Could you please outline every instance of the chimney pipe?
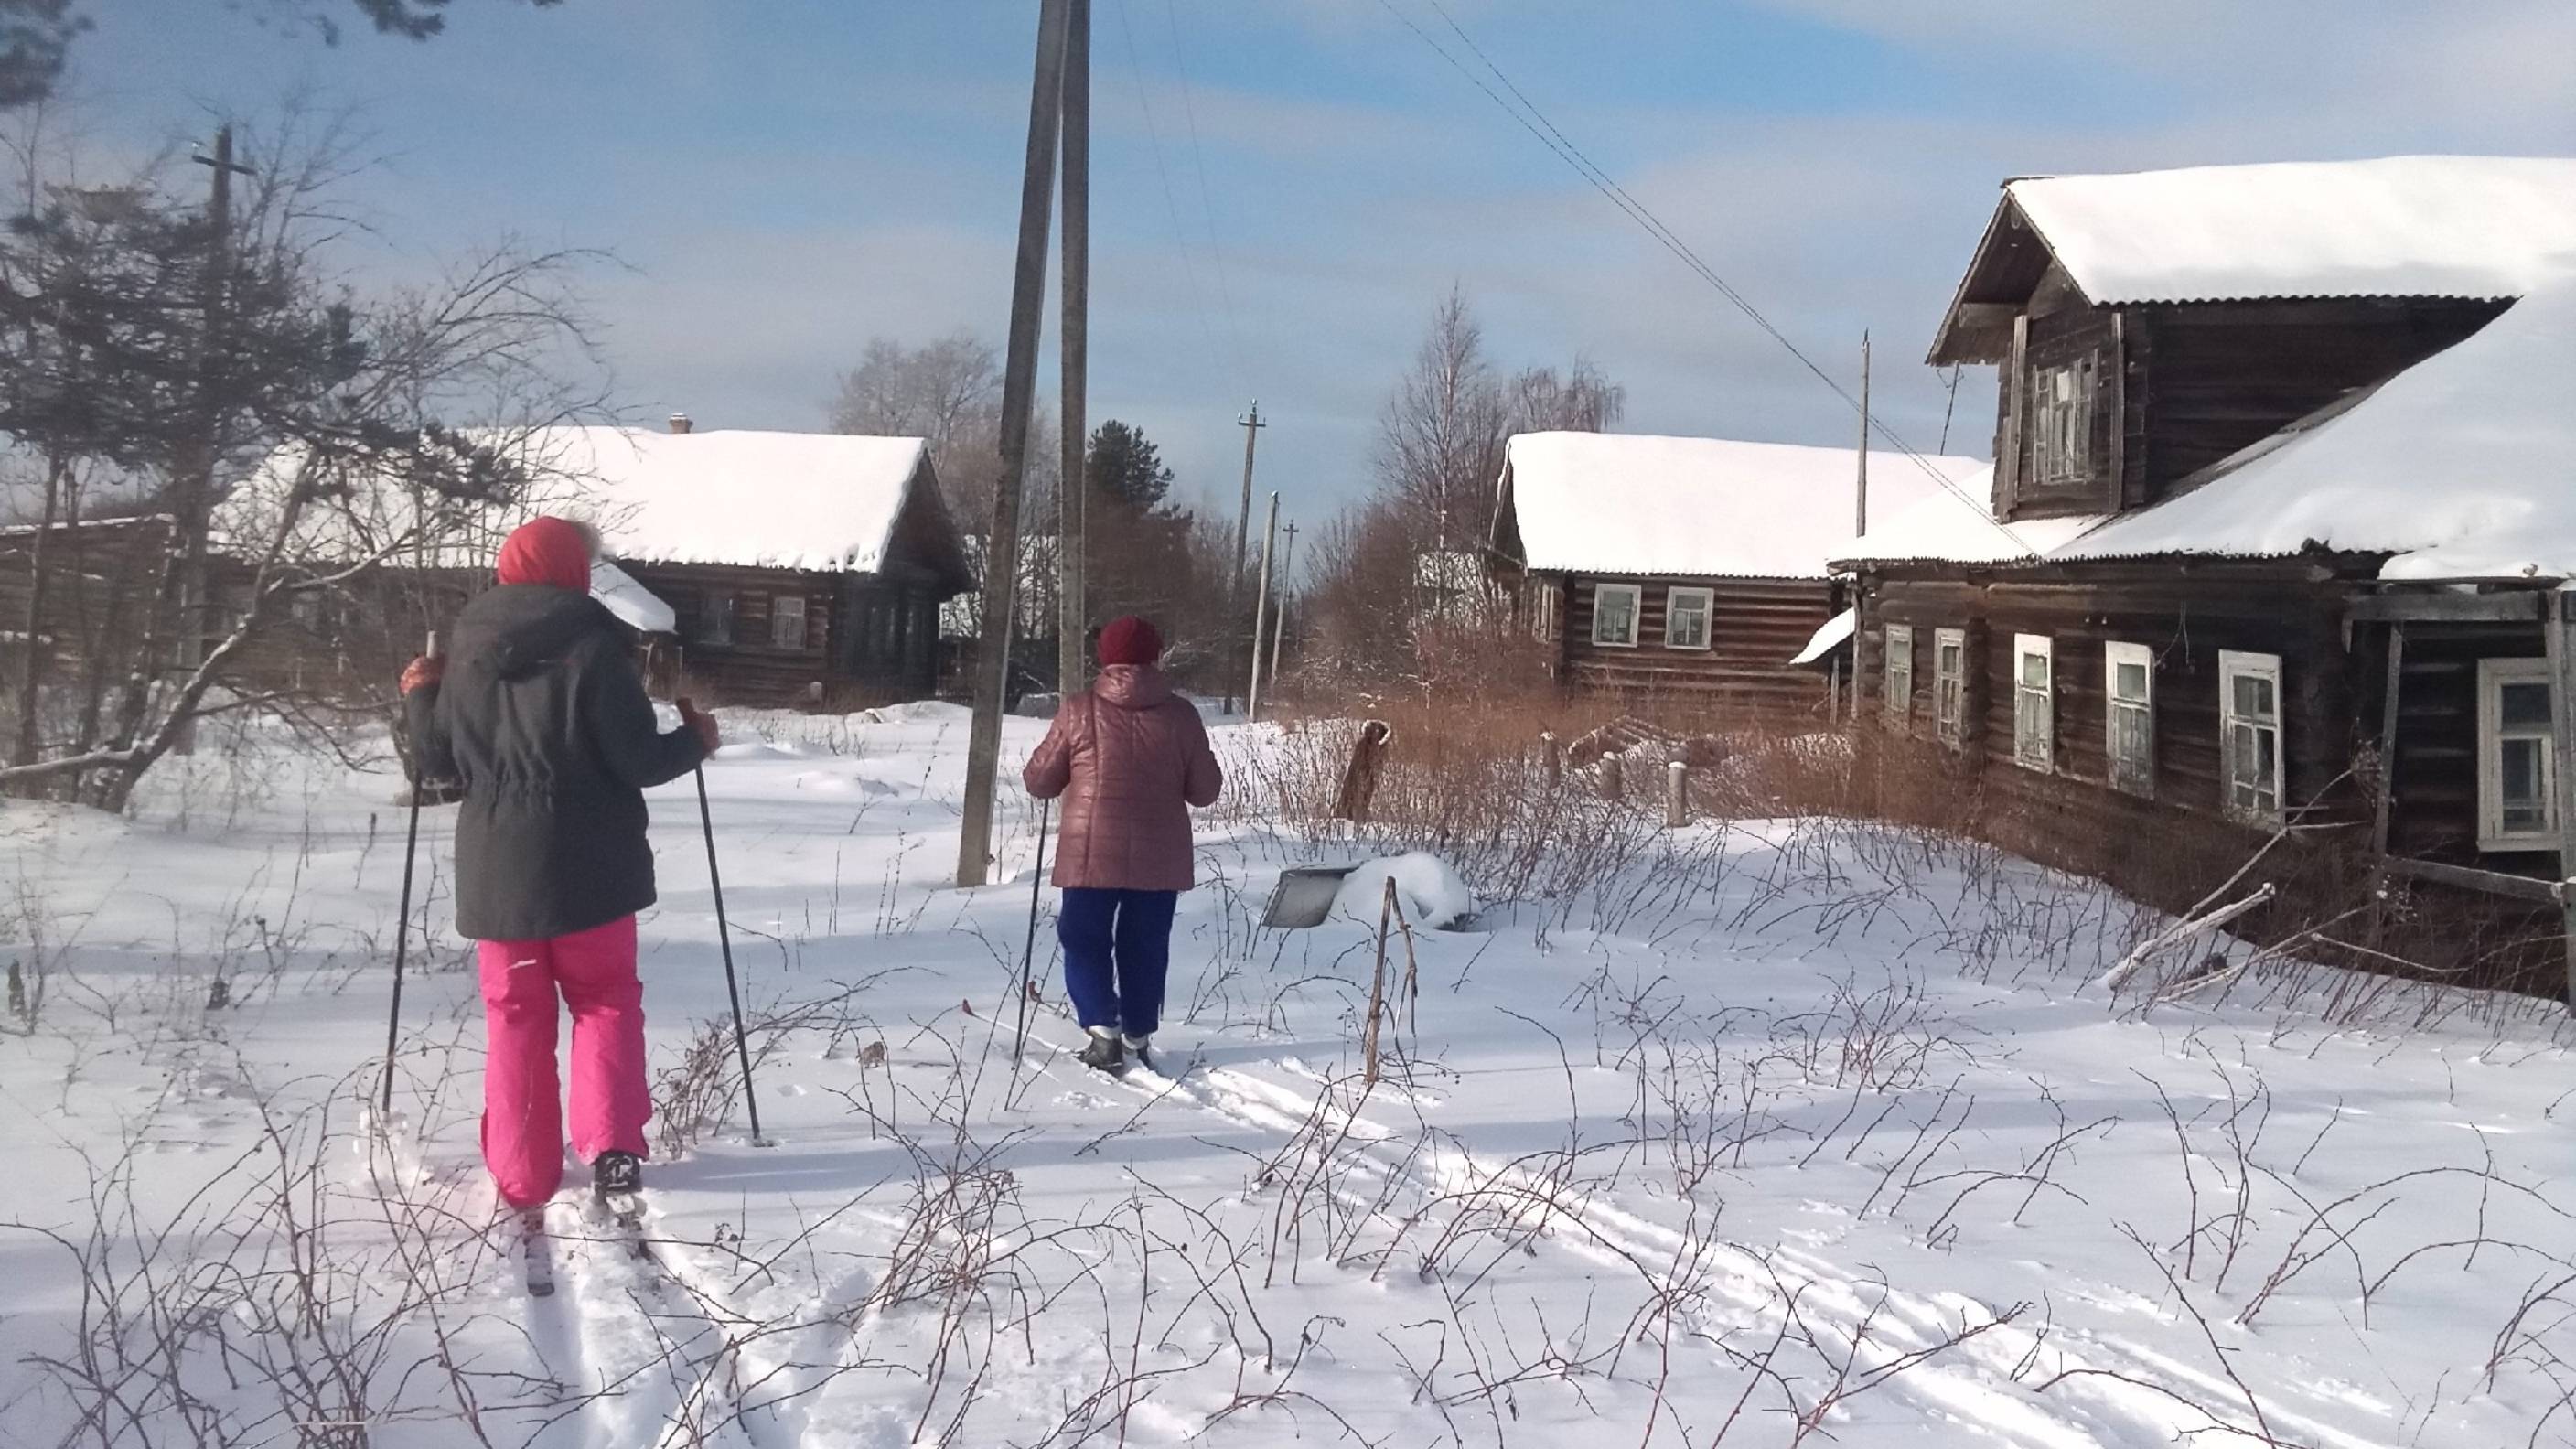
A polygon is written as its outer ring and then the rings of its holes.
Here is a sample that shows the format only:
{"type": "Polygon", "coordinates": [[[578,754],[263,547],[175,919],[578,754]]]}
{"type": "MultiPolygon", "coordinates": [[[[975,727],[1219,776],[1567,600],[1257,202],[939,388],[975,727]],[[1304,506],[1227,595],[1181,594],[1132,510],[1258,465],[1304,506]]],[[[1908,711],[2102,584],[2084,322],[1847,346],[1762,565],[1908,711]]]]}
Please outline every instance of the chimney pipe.
{"type": "Polygon", "coordinates": [[[671,434],[682,435],[691,433],[693,429],[693,420],[685,413],[675,412],[668,417],[668,429],[671,434]]]}

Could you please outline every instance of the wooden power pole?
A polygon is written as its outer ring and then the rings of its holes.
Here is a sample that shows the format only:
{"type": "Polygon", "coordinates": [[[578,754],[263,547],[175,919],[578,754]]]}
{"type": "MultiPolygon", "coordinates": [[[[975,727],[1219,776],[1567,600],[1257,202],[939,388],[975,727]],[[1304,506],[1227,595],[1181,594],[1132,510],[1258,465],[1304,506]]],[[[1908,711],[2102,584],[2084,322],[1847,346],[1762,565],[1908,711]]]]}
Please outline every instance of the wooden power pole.
{"type": "Polygon", "coordinates": [[[1086,685],[1085,638],[1089,621],[1087,602],[1087,360],[1089,61],[1091,0],[1068,0],[1062,93],[1061,457],[1058,528],[1058,697],[1069,698],[1086,685]]]}
{"type": "Polygon", "coordinates": [[[1002,464],[986,546],[974,694],[956,880],[960,887],[982,886],[989,878],[996,771],[1009,674],[1020,544],[1020,511],[1033,406],[1062,95],[1068,0],[1042,0],[1032,91],[999,437],[1002,464]]]}
{"type": "Polygon", "coordinates": [[[1227,592],[1227,616],[1222,637],[1227,654],[1224,671],[1227,682],[1224,709],[1230,713],[1234,704],[1233,684],[1235,664],[1232,655],[1234,632],[1241,624],[1240,602],[1248,541],[1249,513],[1253,495],[1254,466],[1258,432],[1267,425],[1260,418],[1257,399],[1252,402],[1249,413],[1238,421],[1246,430],[1246,448],[1233,565],[1227,592]]]}
{"type": "Polygon", "coordinates": [[[1247,699],[1247,719],[1258,721],[1261,702],[1261,642],[1267,622],[1273,564],[1279,529],[1279,495],[1275,491],[1270,495],[1264,547],[1261,558],[1257,587],[1247,699]]]}
{"type": "Polygon", "coordinates": [[[1868,527],[1868,474],[1871,426],[1870,396],[1871,351],[1869,334],[1865,329],[1863,340],[1859,404],[1860,420],[1860,445],[1857,462],[1855,513],[1855,535],[1866,534],[1868,527]]]}
{"type": "Polygon", "coordinates": [[[1293,575],[1294,549],[1299,526],[1292,521],[1283,528],[1286,539],[1281,569],[1276,581],[1276,599],[1272,611],[1269,665],[1267,673],[1271,681],[1274,703],[1277,695],[1277,677],[1279,672],[1287,601],[1293,575]]]}

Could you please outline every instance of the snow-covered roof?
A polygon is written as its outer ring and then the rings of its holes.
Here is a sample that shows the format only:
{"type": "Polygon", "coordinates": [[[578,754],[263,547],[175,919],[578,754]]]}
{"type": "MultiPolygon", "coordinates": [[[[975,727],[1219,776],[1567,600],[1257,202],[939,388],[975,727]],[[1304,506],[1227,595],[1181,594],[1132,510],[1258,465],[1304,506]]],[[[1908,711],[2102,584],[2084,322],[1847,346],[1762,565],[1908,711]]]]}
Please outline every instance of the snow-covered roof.
{"type": "MultiPolygon", "coordinates": [[[[350,560],[381,552],[386,542],[429,535],[430,547],[401,549],[400,561],[423,567],[484,568],[509,530],[539,512],[583,518],[598,530],[606,554],[627,563],[724,565],[818,572],[875,572],[885,564],[907,503],[917,495],[941,507],[923,439],[839,434],[717,430],[683,433],[607,426],[558,426],[475,437],[528,471],[528,487],[510,506],[449,506],[424,529],[413,497],[395,481],[360,479],[303,512],[292,551],[309,558],[350,560]]],[[[258,548],[273,534],[307,457],[291,445],[271,454],[227,497],[217,519],[219,537],[231,546],[258,548]]],[[[962,583],[969,567],[961,554],[949,561],[962,583]]]]}
{"type": "Polygon", "coordinates": [[[676,628],[676,615],[669,604],[648,590],[612,561],[602,558],[593,561],[591,575],[591,593],[620,620],[633,628],[645,633],[670,633],[676,628]]]}
{"type": "Polygon", "coordinates": [[[2373,295],[2510,299],[2576,267],[2576,158],[2404,156],[2370,160],[2213,166],[2123,174],[2046,177],[2012,181],[2005,189],[2088,299],[2096,304],[2373,295]]]}
{"type": "Polygon", "coordinates": [[[1819,661],[1852,638],[1857,626],[1857,608],[1846,608],[1818,627],[1800,653],[1790,660],[1791,665],[1805,665],[1819,661]]]}
{"type": "Polygon", "coordinates": [[[1996,522],[1991,511],[1992,468],[1990,464],[1960,483],[1962,496],[1944,490],[1883,518],[1864,535],[1849,542],[1836,560],[1892,562],[1907,561],[1993,562],[2041,556],[2105,522],[2101,515],[2040,519],[2005,524],[1996,522]]]}
{"type": "Polygon", "coordinates": [[[530,463],[566,479],[591,500],[607,553],[627,562],[730,565],[826,572],[872,572],[884,562],[905,503],[917,486],[925,486],[926,443],[918,438],[740,430],[669,431],[613,427],[557,427],[532,433],[524,450],[530,463]]]}
{"type": "Polygon", "coordinates": [[[2381,575],[2392,580],[2576,577],[2576,280],[2528,296],[2478,333],[2391,379],[2367,397],[2301,430],[2255,445],[2216,467],[2203,485],[2155,506],[2118,518],[2052,551],[2051,558],[2091,558],[2175,554],[2278,556],[2315,548],[2392,554],[2381,575]]]}
{"type": "MultiPolygon", "coordinates": [[[[1857,454],[1853,449],[1700,438],[1542,431],[1509,439],[1504,483],[1517,525],[1521,560],[1532,571],[1684,577],[1800,578],[1825,576],[1850,543],[1857,454]]],[[[1987,467],[1976,458],[1912,456],[1873,450],[1869,459],[1871,513],[1907,508],[1987,467]]]]}

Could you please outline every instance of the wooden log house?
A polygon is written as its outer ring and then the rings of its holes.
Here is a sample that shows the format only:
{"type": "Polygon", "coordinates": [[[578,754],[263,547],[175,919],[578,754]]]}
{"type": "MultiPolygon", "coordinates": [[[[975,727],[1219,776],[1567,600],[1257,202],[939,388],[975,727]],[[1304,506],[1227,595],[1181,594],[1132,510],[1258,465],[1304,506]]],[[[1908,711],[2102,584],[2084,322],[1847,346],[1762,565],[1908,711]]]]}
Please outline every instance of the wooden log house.
{"type": "Polygon", "coordinates": [[[1975,785],[1984,824],[2007,843],[2169,907],[2187,906],[2281,830],[2297,839],[2272,872],[2396,883],[2370,925],[2412,961],[2530,990],[2576,987],[2562,956],[2560,820],[2576,819],[2576,737],[2552,685],[2574,666],[2558,618],[2576,551],[2576,160],[2405,158],[2010,182],[1931,351],[1933,363],[1994,362],[2000,371],[1990,514],[1934,499],[1856,543],[1860,704],[1881,738],[1933,744],[1975,785]]]}
{"type": "MultiPolygon", "coordinates": [[[[1854,534],[1859,460],[1855,450],[1714,439],[1544,431],[1513,436],[1508,442],[1491,551],[1537,637],[1552,647],[1551,670],[1561,686],[1643,708],[1667,706],[1734,719],[1822,715],[1829,701],[1825,675],[1789,662],[1844,603],[1828,563],[1854,534]]],[[[1974,476],[1982,466],[1972,460],[1871,453],[1872,508],[1903,508],[1943,488],[1925,465],[1952,479],[1974,476]]]]}

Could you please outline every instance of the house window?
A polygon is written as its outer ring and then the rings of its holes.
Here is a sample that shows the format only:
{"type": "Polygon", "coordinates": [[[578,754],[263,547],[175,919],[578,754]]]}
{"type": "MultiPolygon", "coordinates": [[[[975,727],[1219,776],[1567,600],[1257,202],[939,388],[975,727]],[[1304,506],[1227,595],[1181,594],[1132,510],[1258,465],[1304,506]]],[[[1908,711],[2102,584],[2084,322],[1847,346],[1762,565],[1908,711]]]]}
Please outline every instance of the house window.
{"type": "Polygon", "coordinates": [[[1633,647],[1638,641],[1641,592],[1639,586],[1603,583],[1595,586],[1592,638],[1594,645],[1633,647]]]}
{"type": "Polygon", "coordinates": [[[2281,661],[2278,655],[2220,651],[2223,762],[2226,814],[2249,823],[2277,826],[2283,821],[2283,772],[2280,692],[2281,661]]]}
{"type": "Polygon", "coordinates": [[[2105,645],[2106,750],[2108,779],[2115,789],[2150,798],[2154,795],[2154,655],[2146,645],[2113,642],[2105,645]]]}
{"type": "Polygon", "coordinates": [[[2019,634],[2015,635],[2015,763],[2042,773],[2053,773],[2053,640],[2047,636],[2019,634]]]}
{"type": "Polygon", "coordinates": [[[1935,633],[1936,685],[1935,689],[1936,723],[1940,739],[1954,748],[1964,741],[1965,703],[1965,635],[1962,629],[1938,629],[1935,633]]]}
{"type": "Polygon", "coordinates": [[[1890,624],[1883,629],[1885,710],[1890,721],[1901,725],[1910,715],[1913,686],[1913,631],[1911,626],[1890,624]]]}
{"type": "Polygon", "coordinates": [[[1667,648],[1704,650],[1710,648],[1710,622],[1713,605],[1713,591],[1705,588],[1676,588],[1668,590],[1665,629],[1665,643],[1667,648]]]}
{"type": "Polygon", "coordinates": [[[738,601],[731,595],[710,595],[704,599],[699,631],[700,642],[713,645],[732,645],[735,641],[735,627],[738,601]]]}
{"type": "Polygon", "coordinates": [[[801,651],[807,647],[807,600],[801,596],[782,596],[772,597],[770,620],[770,643],[774,648],[801,651]]]}
{"type": "Polygon", "coordinates": [[[2032,377],[2029,428],[2032,439],[2031,483],[2041,488],[2080,485],[2088,480],[2092,420],[2093,360],[2089,357],[2070,363],[2037,369],[2032,377]]]}
{"type": "Polygon", "coordinates": [[[1558,593],[1554,582],[1542,582],[1535,589],[1535,606],[1532,612],[1534,638],[1544,642],[1553,641],[1556,636],[1558,593]]]}
{"type": "Polygon", "coordinates": [[[2544,659],[2488,659],[2478,662],[2478,714],[2480,777],[2480,850],[2554,849],[2557,845],[2550,668],[2544,659]]]}

